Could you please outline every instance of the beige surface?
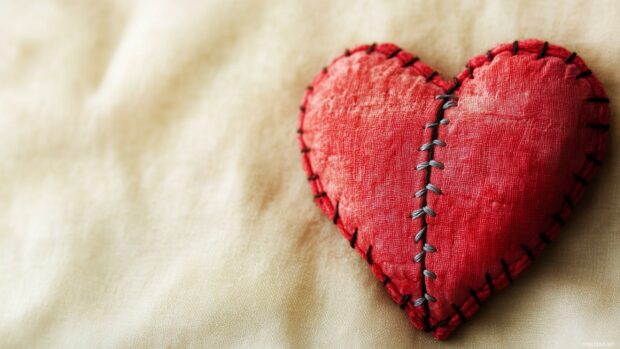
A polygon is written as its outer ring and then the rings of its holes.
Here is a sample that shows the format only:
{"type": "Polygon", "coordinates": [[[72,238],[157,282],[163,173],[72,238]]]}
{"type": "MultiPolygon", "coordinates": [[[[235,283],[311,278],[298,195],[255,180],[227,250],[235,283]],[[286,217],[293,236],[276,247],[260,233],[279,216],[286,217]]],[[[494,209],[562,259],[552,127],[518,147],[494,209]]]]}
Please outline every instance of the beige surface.
{"type": "MultiPolygon", "coordinates": [[[[298,103],[311,76],[346,47],[369,42],[393,41],[449,76],[461,70],[467,58],[501,42],[530,37],[546,39],[579,52],[603,82],[612,100],[612,116],[618,115],[620,100],[620,21],[620,2],[461,1],[339,2],[256,1],[247,3],[186,1],[1,1],[0,11],[0,347],[334,347],[620,347],[620,164],[614,141],[602,172],[557,242],[515,285],[488,302],[474,319],[459,329],[450,341],[438,344],[430,336],[413,329],[355,252],[314,205],[301,168],[295,137],[298,103]]],[[[620,134],[620,127],[612,125],[612,137],[620,134]]]]}

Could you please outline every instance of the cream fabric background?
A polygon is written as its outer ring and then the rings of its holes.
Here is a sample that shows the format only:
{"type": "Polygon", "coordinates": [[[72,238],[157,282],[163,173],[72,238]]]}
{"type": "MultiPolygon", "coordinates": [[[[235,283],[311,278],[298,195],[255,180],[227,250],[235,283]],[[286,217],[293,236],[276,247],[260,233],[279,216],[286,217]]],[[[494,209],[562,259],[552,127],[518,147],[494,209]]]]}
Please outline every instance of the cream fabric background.
{"type": "MultiPolygon", "coordinates": [[[[71,348],[118,347],[422,347],[426,348],[499,347],[620,347],[620,162],[615,140],[599,176],[556,244],[516,284],[487,302],[477,316],[442,344],[411,327],[406,317],[335,228],[315,207],[301,167],[295,136],[297,109],[305,87],[318,70],[347,47],[370,42],[393,42],[418,55],[448,78],[461,70],[467,59],[499,43],[536,36],[580,52],[605,85],[612,100],[612,116],[618,115],[620,100],[620,21],[620,2],[569,1],[395,1],[391,3],[358,1],[252,1],[22,1],[0,0],[0,347],[71,348]]],[[[612,124],[612,138],[620,134],[619,126],[612,124]]]]}

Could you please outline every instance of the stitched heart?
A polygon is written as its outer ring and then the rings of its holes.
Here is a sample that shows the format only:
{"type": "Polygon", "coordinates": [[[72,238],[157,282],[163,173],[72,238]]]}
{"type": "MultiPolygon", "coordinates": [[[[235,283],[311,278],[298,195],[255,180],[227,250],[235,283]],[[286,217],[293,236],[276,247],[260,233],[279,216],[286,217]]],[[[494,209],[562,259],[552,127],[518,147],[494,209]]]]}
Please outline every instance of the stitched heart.
{"type": "Polygon", "coordinates": [[[470,60],[465,70],[450,81],[446,81],[416,57],[391,44],[363,46],[347,51],[319,74],[308,88],[301,106],[299,136],[303,163],[317,204],[370,265],[372,272],[385,286],[391,296],[406,312],[416,328],[432,332],[437,339],[444,339],[459,325],[471,317],[491,294],[507,286],[526,268],[557,235],[603,158],[609,125],[608,99],[601,85],[579,56],[559,47],[535,39],[500,45],[470,60]]]}

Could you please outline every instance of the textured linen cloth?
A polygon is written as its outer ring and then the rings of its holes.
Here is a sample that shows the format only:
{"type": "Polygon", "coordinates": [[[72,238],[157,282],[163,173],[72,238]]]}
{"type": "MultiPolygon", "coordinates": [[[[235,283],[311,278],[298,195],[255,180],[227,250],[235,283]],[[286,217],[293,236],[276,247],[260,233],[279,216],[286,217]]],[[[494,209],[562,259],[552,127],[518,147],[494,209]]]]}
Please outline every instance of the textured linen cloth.
{"type": "Polygon", "coordinates": [[[614,120],[620,102],[619,71],[620,3],[613,1],[399,1],[391,2],[307,1],[44,1],[29,2],[0,1],[0,348],[164,347],[546,347],[620,347],[620,163],[615,138],[620,132],[614,120]],[[611,141],[604,165],[557,239],[513,285],[490,299],[472,320],[460,327],[448,341],[440,343],[411,327],[407,318],[338,231],[313,202],[300,162],[295,133],[298,107],[305,88],[315,74],[346,48],[373,42],[392,42],[417,55],[447,78],[461,71],[467,59],[497,44],[535,36],[578,52],[604,85],[612,103],[611,141]]]}

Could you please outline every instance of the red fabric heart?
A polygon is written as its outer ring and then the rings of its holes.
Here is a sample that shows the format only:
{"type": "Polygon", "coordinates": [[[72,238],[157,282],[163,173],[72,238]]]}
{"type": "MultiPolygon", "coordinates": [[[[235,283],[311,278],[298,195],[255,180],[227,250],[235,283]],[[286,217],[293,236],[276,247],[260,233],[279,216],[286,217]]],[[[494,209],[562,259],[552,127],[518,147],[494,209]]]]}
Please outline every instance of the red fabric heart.
{"type": "Polygon", "coordinates": [[[373,273],[386,287],[391,296],[407,313],[416,328],[432,332],[437,339],[443,339],[475,313],[486,298],[511,283],[556,236],[599,165],[605,150],[609,124],[608,100],[600,83],[577,54],[534,39],[497,46],[486,54],[471,59],[464,71],[451,81],[446,81],[416,57],[391,44],[363,46],[347,51],[319,74],[308,88],[301,106],[299,136],[303,162],[316,202],[369,264],[373,273]]]}

